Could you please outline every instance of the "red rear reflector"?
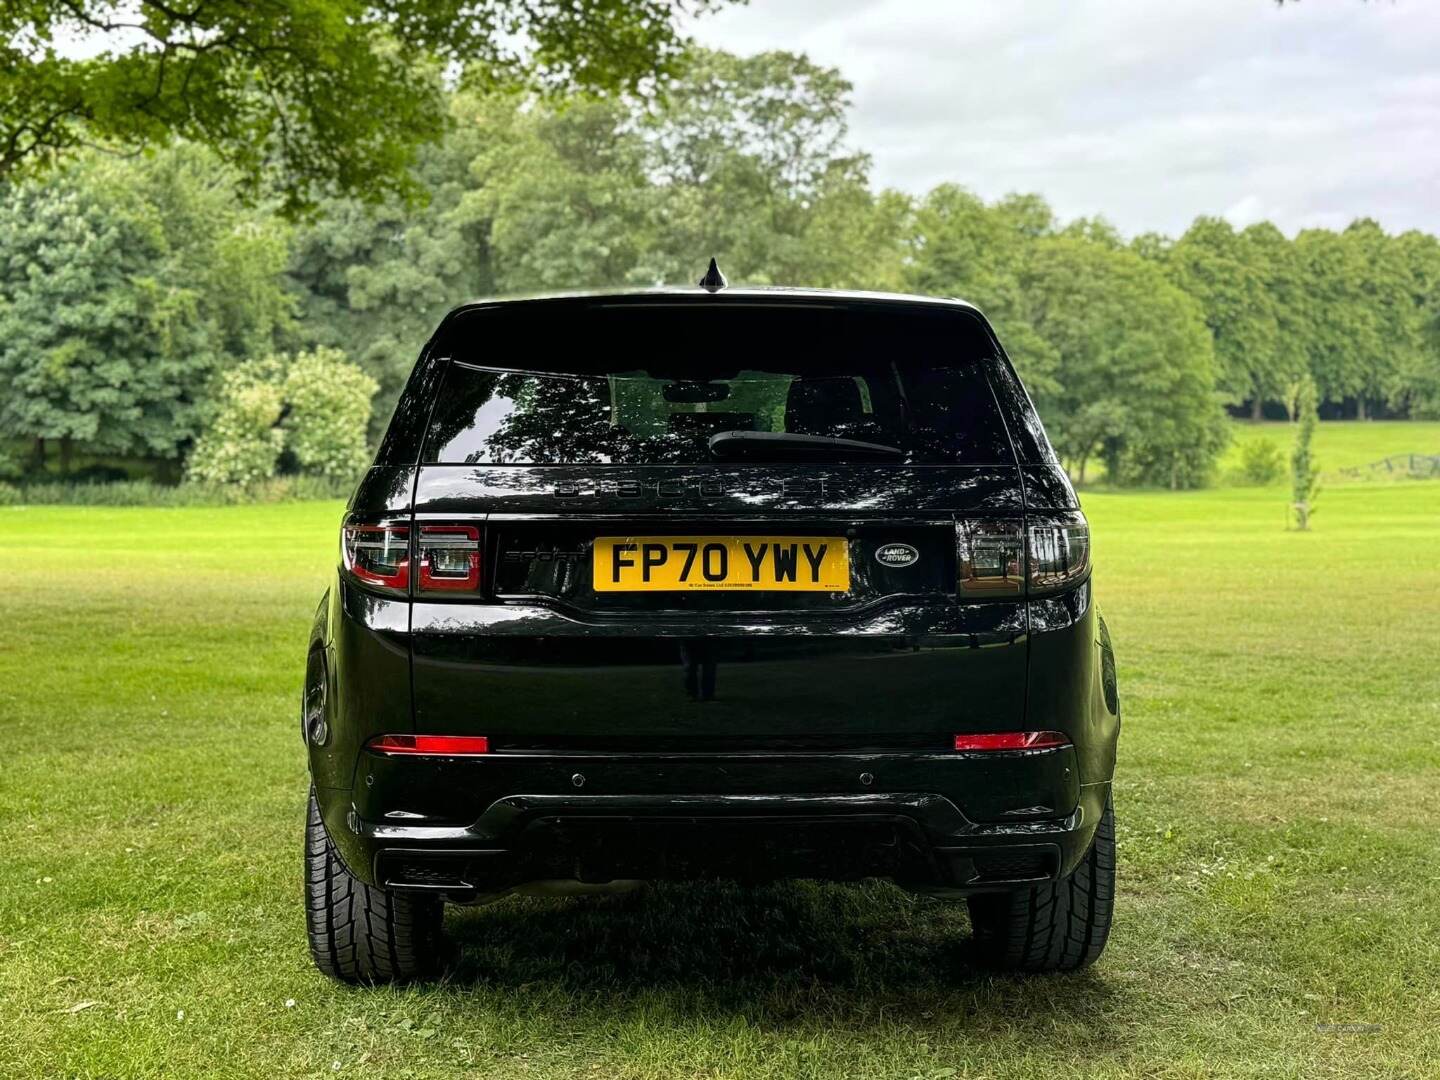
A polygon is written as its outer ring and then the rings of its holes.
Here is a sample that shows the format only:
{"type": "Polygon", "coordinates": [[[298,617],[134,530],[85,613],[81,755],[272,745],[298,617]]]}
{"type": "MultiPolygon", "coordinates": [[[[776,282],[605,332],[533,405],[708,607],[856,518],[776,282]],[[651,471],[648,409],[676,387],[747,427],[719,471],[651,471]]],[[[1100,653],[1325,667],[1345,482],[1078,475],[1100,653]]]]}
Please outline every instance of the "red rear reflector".
{"type": "Polygon", "coordinates": [[[419,755],[467,756],[490,753],[488,736],[402,735],[383,735],[372,739],[368,745],[369,749],[385,755],[419,755]]]}
{"type": "Polygon", "coordinates": [[[1044,749],[1070,745],[1070,740],[1063,733],[1052,731],[1018,731],[1014,732],[959,734],[954,735],[954,750],[959,751],[998,751],[1044,749]]]}

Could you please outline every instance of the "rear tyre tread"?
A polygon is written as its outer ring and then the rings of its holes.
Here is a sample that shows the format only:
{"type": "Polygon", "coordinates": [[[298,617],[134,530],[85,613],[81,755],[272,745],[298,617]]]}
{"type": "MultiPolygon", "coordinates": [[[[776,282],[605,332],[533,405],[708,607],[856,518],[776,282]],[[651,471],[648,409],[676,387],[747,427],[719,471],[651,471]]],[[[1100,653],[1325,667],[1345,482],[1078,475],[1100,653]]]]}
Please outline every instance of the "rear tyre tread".
{"type": "Polygon", "coordinates": [[[316,966],[327,976],[349,983],[400,982],[426,978],[438,972],[444,952],[441,935],[442,903],[431,898],[407,896],[367,884],[354,877],[342,863],[324,827],[313,787],[309,799],[306,829],[306,916],[309,947],[316,966]]]}
{"type": "Polygon", "coordinates": [[[1113,915],[1115,891],[1115,839],[1113,807],[1108,800],[1091,847],[1075,871],[1065,879],[1007,893],[980,895],[969,900],[976,958],[983,964],[996,970],[1034,973],[1072,971],[1092,964],[1105,949],[1113,915]]]}

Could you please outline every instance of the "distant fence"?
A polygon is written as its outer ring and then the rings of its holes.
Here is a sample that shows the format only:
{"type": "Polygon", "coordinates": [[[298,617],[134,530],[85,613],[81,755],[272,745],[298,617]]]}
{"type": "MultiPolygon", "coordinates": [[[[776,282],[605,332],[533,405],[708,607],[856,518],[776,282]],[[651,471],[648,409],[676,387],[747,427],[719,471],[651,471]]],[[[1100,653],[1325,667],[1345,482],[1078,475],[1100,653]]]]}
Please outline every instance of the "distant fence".
{"type": "Polygon", "coordinates": [[[1398,478],[1440,478],[1440,455],[1433,455],[1410,453],[1392,455],[1367,465],[1346,467],[1336,470],[1335,476],[1349,480],[1364,480],[1398,478]]]}

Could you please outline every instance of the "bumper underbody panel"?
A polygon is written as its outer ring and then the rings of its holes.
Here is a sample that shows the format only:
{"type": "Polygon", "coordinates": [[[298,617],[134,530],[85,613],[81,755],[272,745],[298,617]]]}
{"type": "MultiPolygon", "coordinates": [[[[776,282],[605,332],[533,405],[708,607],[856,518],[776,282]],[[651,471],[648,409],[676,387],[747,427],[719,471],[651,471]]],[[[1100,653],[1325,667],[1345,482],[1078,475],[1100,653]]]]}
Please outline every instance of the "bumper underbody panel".
{"type": "Polygon", "coordinates": [[[339,788],[320,794],[329,830],[352,872],[376,885],[438,893],[455,902],[479,900],[537,881],[601,883],[635,879],[668,880],[812,878],[841,881],[883,876],[918,891],[957,896],[1054,879],[1070,871],[1088,847],[1109,784],[1082,787],[1064,816],[996,822],[974,822],[949,797],[927,792],[710,794],[517,794],[494,799],[469,823],[421,823],[402,815],[373,820],[362,816],[349,792],[339,788]]]}

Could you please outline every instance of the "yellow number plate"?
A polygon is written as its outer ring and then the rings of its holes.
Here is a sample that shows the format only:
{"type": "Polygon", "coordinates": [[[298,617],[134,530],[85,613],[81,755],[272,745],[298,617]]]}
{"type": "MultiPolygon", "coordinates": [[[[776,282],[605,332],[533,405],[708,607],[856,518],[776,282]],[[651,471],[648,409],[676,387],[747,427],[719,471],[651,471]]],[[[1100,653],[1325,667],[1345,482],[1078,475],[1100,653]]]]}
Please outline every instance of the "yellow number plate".
{"type": "Polygon", "coordinates": [[[847,541],[840,537],[790,536],[631,536],[596,538],[593,548],[593,579],[596,592],[645,591],[742,590],[848,592],[850,583],[847,541]]]}

